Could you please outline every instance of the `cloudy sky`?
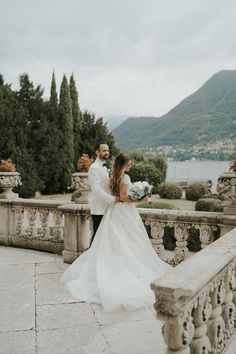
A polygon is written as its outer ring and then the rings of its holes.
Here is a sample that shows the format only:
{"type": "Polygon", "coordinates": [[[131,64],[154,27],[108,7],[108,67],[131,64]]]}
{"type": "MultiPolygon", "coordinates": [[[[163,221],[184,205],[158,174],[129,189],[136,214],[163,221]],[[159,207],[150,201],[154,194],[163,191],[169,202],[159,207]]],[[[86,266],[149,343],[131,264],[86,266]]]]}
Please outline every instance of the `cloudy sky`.
{"type": "Polygon", "coordinates": [[[63,73],[69,76],[73,72],[76,80],[82,109],[88,109],[99,116],[127,114],[129,116],[137,116],[146,115],[159,116],[165,113],[188,95],[196,90],[215,73],[223,69],[236,69],[236,0],[230,0],[66,0],[0,0],[0,71],[8,83],[12,83],[13,88],[18,87],[19,73],[28,72],[35,84],[42,84],[48,98],[52,73],[54,69],[59,87],[63,73]]]}

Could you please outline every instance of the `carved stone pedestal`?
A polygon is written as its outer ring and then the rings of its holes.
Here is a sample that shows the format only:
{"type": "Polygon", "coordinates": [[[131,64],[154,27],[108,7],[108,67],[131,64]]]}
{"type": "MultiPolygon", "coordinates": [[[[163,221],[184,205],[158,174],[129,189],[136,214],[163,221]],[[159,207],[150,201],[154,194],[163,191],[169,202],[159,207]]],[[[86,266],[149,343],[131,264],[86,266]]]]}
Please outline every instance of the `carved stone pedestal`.
{"type": "Polygon", "coordinates": [[[221,235],[223,235],[231,230],[235,227],[236,227],[236,173],[232,172],[224,172],[219,176],[217,184],[217,190],[220,195],[224,196],[224,198],[231,201],[231,205],[227,207],[224,208],[224,216],[223,225],[221,229],[221,235]]]}
{"type": "Polygon", "coordinates": [[[72,183],[71,188],[75,190],[75,194],[78,190],[80,195],[77,199],[77,197],[75,197],[75,202],[79,204],[88,204],[89,202],[89,197],[91,189],[90,186],[88,178],[88,173],[86,172],[76,172],[78,173],[73,173],[72,178],[72,183]]]}
{"type": "Polygon", "coordinates": [[[4,192],[0,193],[0,199],[14,199],[18,198],[18,194],[13,192],[12,189],[22,184],[21,181],[20,174],[17,172],[0,172],[0,188],[4,190],[2,191],[4,192]]]}

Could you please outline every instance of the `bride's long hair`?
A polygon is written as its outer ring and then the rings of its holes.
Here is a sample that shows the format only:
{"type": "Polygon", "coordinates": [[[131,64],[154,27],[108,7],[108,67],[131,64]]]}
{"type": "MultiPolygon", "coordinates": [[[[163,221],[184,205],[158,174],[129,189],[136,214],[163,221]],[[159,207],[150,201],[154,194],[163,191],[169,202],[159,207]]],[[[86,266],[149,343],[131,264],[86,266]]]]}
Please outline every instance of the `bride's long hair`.
{"type": "Polygon", "coordinates": [[[128,154],[122,153],[120,153],[115,159],[114,163],[111,170],[110,183],[110,187],[111,193],[115,196],[119,196],[120,192],[120,184],[122,176],[122,172],[125,166],[131,159],[131,158],[128,154]]]}

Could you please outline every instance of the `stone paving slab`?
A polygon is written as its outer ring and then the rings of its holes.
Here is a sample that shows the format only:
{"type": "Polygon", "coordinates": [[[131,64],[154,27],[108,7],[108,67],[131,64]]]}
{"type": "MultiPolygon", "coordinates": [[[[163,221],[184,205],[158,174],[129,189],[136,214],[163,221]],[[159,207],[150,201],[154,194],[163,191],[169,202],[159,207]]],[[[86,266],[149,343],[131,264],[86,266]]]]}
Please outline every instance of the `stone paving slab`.
{"type": "Polygon", "coordinates": [[[69,265],[69,264],[58,262],[52,263],[53,262],[49,263],[40,263],[36,264],[36,274],[45,274],[56,273],[60,273],[64,272],[69,265]]]}
{"type": "Polygon", "coordinates": [[[161,323],[154,318],[151,320],[138,321],[128,322],[122,322],[117,324],[109,325],[102,325],[101,328],[108,342],[112,353],[118,354],[123,353],[137,354],[138,353],[146,353],[146,351],[163,350],[163,354],[165,350],[165,345],[160,334],[161,332],[161,323]],[[132,341],[129,339],[132,338],[132,341]]]}
{"type": "Polygon", "coordinates": [[[56,255],[44,252],[39,251],[29,250],[18,248],[12,248],[8,247],[0,246],[1,257],[0,258],[0,265],[5,264],[20,264],[35,263],[56,262],[60,261],[61,263],[61,256],[60,258],[56,255]],[[11,250],[15,250],[15,252],[13,251],[11,250]]]}
{"type": "Polygon", "coordinates": [[[0,265],[0,289],[13,288],[23,288],[28,287],[32,288],[34,287],[35,279],[35,265],[31,263],[29,264],[5,264],[0,265]]]}
{"type": "Polygon", "coordinates": [[[111,353],[105,339],[101,331],[98,323],[93,323],[79,326],[73,326],[70,328],[60,328],[56,330],[44,331],[38,331],[37,342],[38,354],[76,354],[87,353],[91,354],[96,353],[111,353]]]}
{"type": "Polygon", "coordinates": [[[19,289],[15,288],[16,289],[0,289],[0,312],[1,316],[0,327],[0,332],[12,331],[17,330],[27,330],[31,329],[35,327],[35,294],[34,289],[26,288],[19,289]]]}
{"type": "Polygon", "coordinates": [[[37,300],[36,304],[39,305],[53,304],[66,303],[71,303],[80,302],[70,296],[69,292],[64,288],[64,284],[60,282],[61,276],[62,278],[62,273],[51,273],[47,274],[38,274],[36,280],[36,284],[37,300]]]}
{"type": "Polygon", "coordinates": [[[120,324],[118,323],[130,322],[148,320],[153,320],[154,317],[155,319],[155,315],[154,311],[151,306],[147,308],[139,309],[131,311],[118,310],[113,312],[107,312],[103,310],[101,305],[97,304],[91,304],[92,307],[95,315],[99,323],[103,325],[120,324]]]}
{"type": "Polygon", "coordinates": [[[33,330],[29,331],[20,331],[14,332],[0,333],[0,354],[36,354],[35,332],[36,331],[33,330]]]}
{"type": "Polygon", "coordinates": [[[46,330],[50,330],[64,328],[76,327],[85,324],[93,323],[97,323],[95,316],[90,304],[84,303],[72,303],[68,304],[59,304],[49,305],[37,306],[36,312],[37,320],[37,330],[41,331],[46,330]]]}

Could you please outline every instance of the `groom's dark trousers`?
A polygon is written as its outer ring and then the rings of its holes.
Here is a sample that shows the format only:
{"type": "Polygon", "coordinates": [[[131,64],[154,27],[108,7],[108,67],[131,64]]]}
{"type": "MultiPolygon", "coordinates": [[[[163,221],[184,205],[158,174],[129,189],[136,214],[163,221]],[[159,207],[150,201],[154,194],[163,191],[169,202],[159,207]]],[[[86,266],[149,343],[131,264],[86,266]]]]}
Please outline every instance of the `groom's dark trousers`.
{"type": "Polygon", "coordinates": [[[103,217],[103,215],[90,215],[92,216],[93,228],[93,233],[90,245],[90,247],[93,241],[98,228],[100,224],[103,217]]]}

